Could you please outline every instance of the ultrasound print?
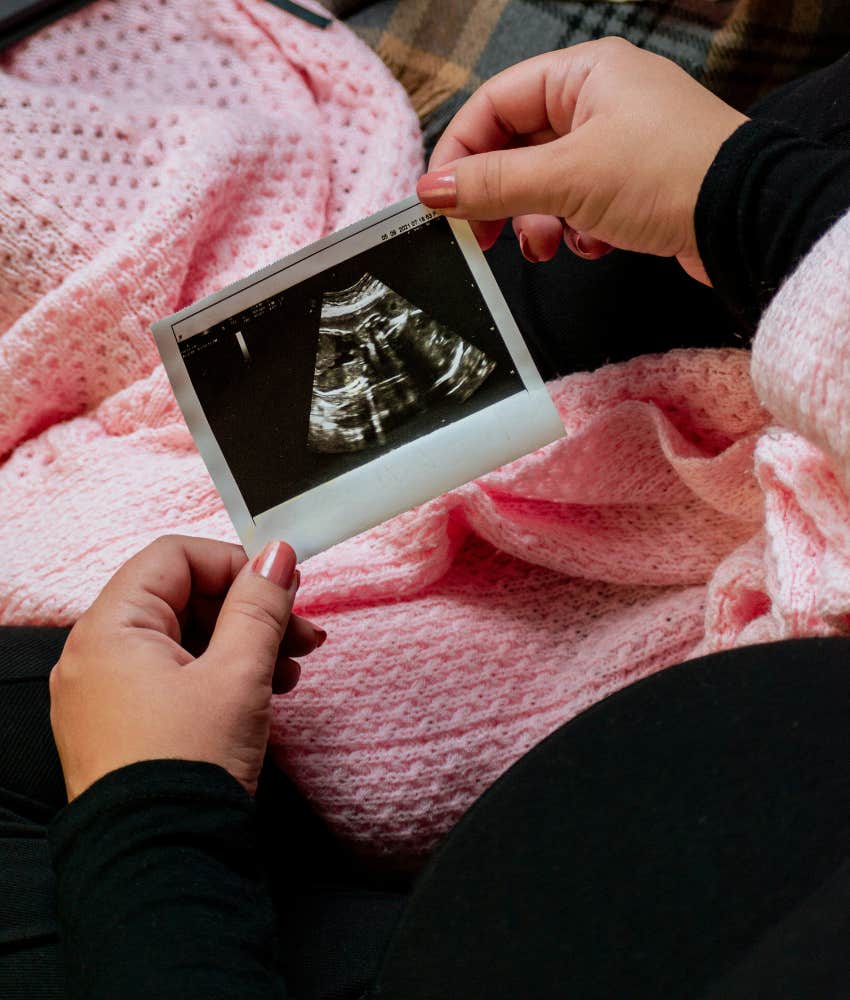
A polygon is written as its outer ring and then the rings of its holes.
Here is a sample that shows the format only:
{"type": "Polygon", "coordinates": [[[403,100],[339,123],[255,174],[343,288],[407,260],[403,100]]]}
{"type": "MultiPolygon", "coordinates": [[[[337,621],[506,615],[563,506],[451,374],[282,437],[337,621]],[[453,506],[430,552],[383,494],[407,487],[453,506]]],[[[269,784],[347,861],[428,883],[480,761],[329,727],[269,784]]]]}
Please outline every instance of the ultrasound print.
{"type": "Polygon", "coordinates": [[[496,362],[370,274],[365,272],[356,283],[340,291],[323,293],[308,434],[308,447],[322,453],[354,452],[385,443],[388,432],[437,401],[450,400],[462,403],[474,394],[496,367],[496,362]]]}
{"type": "MultiPolygon", "coordinates": [[[[350,238],[351,255],[324,267],[320,252],[314,262],[315,272],[178,342],[181,356],[204,415],[252,518],[421,440],[424,444],[434,434],[525,391],[525,386],[447,219],[439,218],[359,251],[357,237],[350,238]]],[[[340,243],[328,247],[338,256],[340,243]]]]}

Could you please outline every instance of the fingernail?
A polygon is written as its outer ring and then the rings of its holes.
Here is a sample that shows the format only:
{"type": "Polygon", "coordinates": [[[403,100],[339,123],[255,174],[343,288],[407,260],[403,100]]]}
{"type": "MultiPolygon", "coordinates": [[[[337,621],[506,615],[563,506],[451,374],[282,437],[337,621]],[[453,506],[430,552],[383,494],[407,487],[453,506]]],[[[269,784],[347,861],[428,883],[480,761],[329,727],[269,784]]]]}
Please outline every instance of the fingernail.
{"type": "Polygon", "coordinates": [[[314,626],[315,642],[315,648],[320,647],[325,641],[327,637],[326,631],[320,628],[314,626]]]}
{"type": "Polygon", "coordinates": [[[574,244],[579,254],[584,256],[588,256],[589,252],[583,241],[581,234],[576,233],[574,237],[574,244]]]}
{"type": "Polygon", "coordinates": [[[254,559],[251,565],[252,571],[284,589],[297,588],[300,575],[296,568],[296,557],[291,547],[285,543],[275,541],[268,543],[265,547],[254,559]]]}
{"type": "Polygon", "coordinates": [[[540,259],[529,250],[527,237],[524,232],[521,232],[519,239],[521,252],[526,259],[533,263],[538,263],[540,259]]]}
{"type": "Polygon", "coordinates": [[[456,178],[454,172],[445,172],[441,173],[429,173],[421,176],[417,184],[417,194],[421,202],[431,208],[454,208],[457,203],[457,191],[456,178]]]}

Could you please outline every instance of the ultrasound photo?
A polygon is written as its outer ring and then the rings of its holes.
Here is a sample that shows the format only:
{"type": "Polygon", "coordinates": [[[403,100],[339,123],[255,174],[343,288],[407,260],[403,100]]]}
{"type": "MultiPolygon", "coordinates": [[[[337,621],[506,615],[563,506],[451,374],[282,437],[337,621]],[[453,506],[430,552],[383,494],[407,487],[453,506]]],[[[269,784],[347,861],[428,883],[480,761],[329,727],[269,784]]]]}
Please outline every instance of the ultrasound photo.
{"type": "Polygon", "coordinates": [[[562,426],[468,226],[437,216],[412,199],[323,241],[154,326],[154,332],[180,405],[246,548],[255,550],[266,537],[299,537],[301,558],[561,436],[562,426]]]}
{"type": "Polygon", "coordinates": [[[464,403],[495,369],[496,362],[367,272],[353,285],[338,292],[324,293],[322,300],[316,365],[307,444],[318,452],[358,451],[387,441],[387,433],[415,413],[425,411],[430,404],[451,398],[464,403]]]}

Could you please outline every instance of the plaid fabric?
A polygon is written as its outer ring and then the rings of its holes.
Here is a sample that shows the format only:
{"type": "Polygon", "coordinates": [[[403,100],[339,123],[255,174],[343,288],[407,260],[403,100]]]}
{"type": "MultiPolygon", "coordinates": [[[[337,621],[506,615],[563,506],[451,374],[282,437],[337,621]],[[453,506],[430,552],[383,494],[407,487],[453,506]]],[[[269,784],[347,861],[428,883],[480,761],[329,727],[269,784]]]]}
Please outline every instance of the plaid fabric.
{"type": "Polygon", "coordinates": [[[833,61],[850,48],[850,14],[847,0],[682,0],[623,2],[549,0],[388,0],[331,0],[330,5],[381,57],[405,87],[419,115],[428,152],[456,110],[484,80],[509,65],[542,52],[609,35],[620,35],[644,48],[670,58],[732,104],[742,109],[780,84],[833,61]]]}

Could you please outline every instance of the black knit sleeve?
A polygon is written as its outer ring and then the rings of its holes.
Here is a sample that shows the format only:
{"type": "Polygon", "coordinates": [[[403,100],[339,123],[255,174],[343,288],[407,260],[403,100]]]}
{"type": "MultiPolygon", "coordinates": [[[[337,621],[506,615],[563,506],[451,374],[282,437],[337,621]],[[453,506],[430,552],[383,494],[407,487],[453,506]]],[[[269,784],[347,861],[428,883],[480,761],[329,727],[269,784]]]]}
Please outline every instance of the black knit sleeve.
{"type": "Polygon", "coordinates": [[[275,923],[270,899],[257,858],[252,801],[242,787],[222,769],[209,764],[172,760],[137,763],[106,775],[61,812],[50,827],[49,841],[57,882],[57,905],[65,955],[68,1000],[134,1000],[203,998],[207,1000],[283,1000],[286,990],[273,974],[275,923]]]}
{"type": "Polygon", "coordinates": [[[740,127],[724,144],[704,180],[696,208],[695,224],[698,247],[704,266],[716,291],[749,331],[754,330],[763,311],[786,277],[820,237],[850,208],[850,152],[804,136],[794,129],[765,120],[751,120],[740,127]]]}

